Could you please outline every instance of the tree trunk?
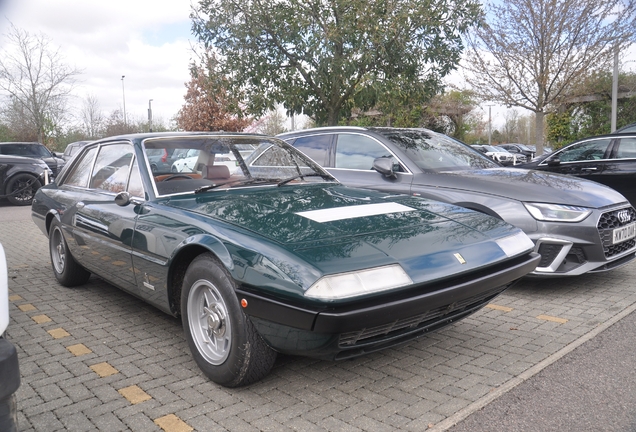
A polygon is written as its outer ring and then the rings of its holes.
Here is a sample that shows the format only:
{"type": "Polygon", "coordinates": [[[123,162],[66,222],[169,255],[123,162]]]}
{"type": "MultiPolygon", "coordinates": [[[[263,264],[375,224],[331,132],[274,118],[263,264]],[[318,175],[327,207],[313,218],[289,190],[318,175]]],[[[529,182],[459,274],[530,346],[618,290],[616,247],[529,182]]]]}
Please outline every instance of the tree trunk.
{"type": "Polygon", "coordinates": [[[328,126],[337,126],[339,123],[339,107],[328,107],[328,116],[327,123],[328,121],[328,126]]]}
{"type": "Polygon", "coordinates": [[[544,111],[537,111],[535,114],[535,130],[536,148],[536,152],[535,156],[543,155],[544,133],[544,111]]]}

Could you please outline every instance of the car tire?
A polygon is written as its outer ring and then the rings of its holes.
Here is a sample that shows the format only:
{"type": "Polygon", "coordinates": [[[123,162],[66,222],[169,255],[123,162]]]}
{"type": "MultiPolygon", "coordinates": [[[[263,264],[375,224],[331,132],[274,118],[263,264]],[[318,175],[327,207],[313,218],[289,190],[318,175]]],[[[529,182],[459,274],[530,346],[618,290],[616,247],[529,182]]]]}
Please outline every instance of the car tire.
{"type": "Polygon", "coordinates": [[[186,272],[183,283],[181,297],[181,307],[182,321],[187,341],[195,361],[207,377],[213,381],[226,387],[238,387],[258,381],[269,373],[275,361],[277,353],[268,346],[258,333],[250,320],[241,309],[235,291],[235,283],[211,253],[207,253],[199,256],[191,263],[186,272]]]}
{"type": "Polygon", "coordinates": [[[16,175],[9,180],[7,184],[5,193],[7,198],[11,204],[20,206],[31,205],[34,196],[37,190],[42,186],[39,180],[34,175],[23,173],[16,175]]]}
{"type": "Polygon", "coordinates": [[[74,258],[71,254],[63,235],[61,227],[58,221],[53,221],[50,228],[49,237],[49,248],[51,261],[54,274],[59,283],[66,287],[72,287],[84,284],[88,281],[91,273],[82,267],[74,258]]]}

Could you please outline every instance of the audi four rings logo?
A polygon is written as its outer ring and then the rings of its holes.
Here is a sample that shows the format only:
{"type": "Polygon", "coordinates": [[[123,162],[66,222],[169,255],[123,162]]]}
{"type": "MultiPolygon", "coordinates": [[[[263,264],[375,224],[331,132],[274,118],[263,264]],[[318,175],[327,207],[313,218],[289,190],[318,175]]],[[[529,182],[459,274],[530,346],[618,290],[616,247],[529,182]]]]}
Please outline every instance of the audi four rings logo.
{"type": "Polygon", "coordinates": [[[625,223],[629,222],[631,220],[631,216],[628,210],[622,210],[617,213],[617,217],[620,222],[624,224],[625,223]]]}

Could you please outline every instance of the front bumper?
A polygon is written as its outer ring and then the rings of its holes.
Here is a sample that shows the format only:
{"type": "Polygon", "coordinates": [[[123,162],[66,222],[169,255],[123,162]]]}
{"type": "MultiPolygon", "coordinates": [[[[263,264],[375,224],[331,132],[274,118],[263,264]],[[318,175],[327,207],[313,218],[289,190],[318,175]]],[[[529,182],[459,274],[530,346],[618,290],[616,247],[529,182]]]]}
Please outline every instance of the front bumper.
{"type": "Polygon", "coordinates": [[[508,262],[465,275],[415,287],[399,295],[394,292],[373,299],[347,303],[341,306],[325,307],[318,309],[291,305],[260,295],[253,291],[237,290],[238,299],[243,303],[248,302],[245,311],[263,337],[276,351],[332,360],[354,357],[403,343],[450,324],[475,312],[536,267],[540,259],[539,254],[531,253],[508,262]]]}
{"type": "Polygon", "coordinates": [[[620,206],[597,210],[582,223],[572,224],[569,229],[565,230],[566,224],[560,224],[559,229],[551,229],[547,222],[540,230],[543,234],[536,236],[530,235],[535,244],[535,251],[543,257],[532,275],[535,276],[575,276],[587,273],[609,271],[627,264],[636,258],[636,239],[632,239],[616,244],[612,242],[612,230],[636,222],[636,210],[630,206],[620,206]],[[617,215],[626,210],[630,216],[628,220],[620,221],[617,215]]]}

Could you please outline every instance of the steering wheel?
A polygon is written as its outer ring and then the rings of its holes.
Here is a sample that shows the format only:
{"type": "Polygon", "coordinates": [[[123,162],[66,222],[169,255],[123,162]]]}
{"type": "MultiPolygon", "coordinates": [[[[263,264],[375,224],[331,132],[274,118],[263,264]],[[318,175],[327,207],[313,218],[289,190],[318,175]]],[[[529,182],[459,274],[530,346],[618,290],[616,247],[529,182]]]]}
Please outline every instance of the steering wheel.
{"type": "Polygon", "coordinates": [[[175,174],[167,177],[160,181],[164,182],[178,178],[192,179],[191,177],[186,174],[175,174]]]}

